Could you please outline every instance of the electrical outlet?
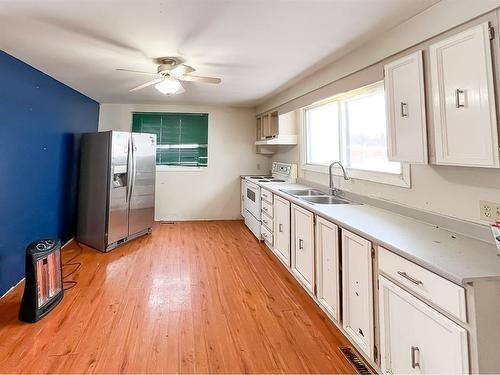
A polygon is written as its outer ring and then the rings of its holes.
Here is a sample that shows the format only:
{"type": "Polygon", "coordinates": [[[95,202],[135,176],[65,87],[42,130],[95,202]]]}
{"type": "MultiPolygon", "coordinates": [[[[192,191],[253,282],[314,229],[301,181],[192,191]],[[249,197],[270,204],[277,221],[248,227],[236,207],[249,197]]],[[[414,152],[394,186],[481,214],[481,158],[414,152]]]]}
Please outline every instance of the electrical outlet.
{"type": "Polygon", "coordinates": [[[485,221],[492,222],[500,221],[500,203],[493,202],[487,201],[480,201],[480,219],[485,221]]]}

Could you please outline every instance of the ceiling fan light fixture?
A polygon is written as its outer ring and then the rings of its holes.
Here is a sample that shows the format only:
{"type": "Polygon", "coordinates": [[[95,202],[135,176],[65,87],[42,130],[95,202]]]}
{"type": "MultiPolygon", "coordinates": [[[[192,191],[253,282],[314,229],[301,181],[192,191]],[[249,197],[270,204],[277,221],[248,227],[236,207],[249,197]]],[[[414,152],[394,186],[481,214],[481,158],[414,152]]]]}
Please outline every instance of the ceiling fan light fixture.
{"type": "Polygon", "coordinates": [[[181,90],[182,86],[180,82],[175,78],[167,76],[164,80],[160,82],[155,85],[155,88],[163,94],[168,95],[175,94],[179,91],[181,90]]]}

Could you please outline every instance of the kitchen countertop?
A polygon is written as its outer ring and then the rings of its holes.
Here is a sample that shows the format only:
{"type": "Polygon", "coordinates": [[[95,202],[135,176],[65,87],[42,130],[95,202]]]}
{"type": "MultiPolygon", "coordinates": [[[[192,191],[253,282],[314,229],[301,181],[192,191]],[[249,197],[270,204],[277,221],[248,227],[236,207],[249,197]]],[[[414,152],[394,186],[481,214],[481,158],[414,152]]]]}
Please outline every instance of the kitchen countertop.
{"type": "Polygon", "coordinates": [[[324,218],[373,242],[459,285],[480,280],[493,279],[500,279],[500,257],[496,255],[496,249],[495,245],[439,228],[434,225],[426,223],[382,209],[367,205],[346,204],[336,205],[325,205],[313,204],[292,196],[281,191],[281,189],[306,189],[311,187],[299,184],[277,183],[256,183],[260,186],[267,189],[291,202],[309,210],[324,218]]]}

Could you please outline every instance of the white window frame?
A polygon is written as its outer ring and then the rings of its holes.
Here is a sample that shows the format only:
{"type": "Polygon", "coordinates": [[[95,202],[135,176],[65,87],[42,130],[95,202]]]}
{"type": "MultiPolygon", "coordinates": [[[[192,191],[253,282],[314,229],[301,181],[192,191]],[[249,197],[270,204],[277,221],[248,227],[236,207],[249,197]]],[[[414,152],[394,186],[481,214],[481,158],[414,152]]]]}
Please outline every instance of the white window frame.
{"type": "MultiPolygon", "coordinates": [[[[344,100],[350,97],[378,89],[381,84],[383,85],[383,81],[379,81],[372,84],[345,93],[339,94],[321,101],[317,102],[305,107],[301,108],[300,113],[300,123],[301,143],[300,162],[302,170],[310,171],[323,174],[329,174],[328,165],[318,164],[307,164],[308,144],[307,139],[306,110],[330,103],[336,101],[344,100]]],[[[411,188],[411,180],[410,165],[406,163],[401,163],[401,173],[399,174],[351,168],[346,166],[351,178],[407,188],[411,188]]],[[[344,164],[345,144],[343,137],[343,126],[340,126],[340,140],[340,162],[344,164]]],[[[336,176],[343,176],[340,167],[335,167],[332,172],[336,176]]],[[[341,110],[339,110],[339,116],[341,116],[341,110]]]]}

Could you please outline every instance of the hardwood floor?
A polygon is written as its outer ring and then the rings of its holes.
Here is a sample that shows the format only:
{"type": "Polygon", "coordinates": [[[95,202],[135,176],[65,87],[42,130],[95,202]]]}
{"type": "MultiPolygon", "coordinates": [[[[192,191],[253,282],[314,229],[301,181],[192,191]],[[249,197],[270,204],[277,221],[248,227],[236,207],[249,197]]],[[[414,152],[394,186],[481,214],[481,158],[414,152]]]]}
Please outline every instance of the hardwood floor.
{"type": "MultiPolygon", "coordinates": [[[[105,254],[86,247],[79,250],[75,243],[68,245],[63,252],[63,262],[77,254],[75,261],[82,262],[81,268],[66,280],[77,280],[77,285],[66,292],[62,303],[45,318],[35,324],[22,323],[17,318],[23,284],[0,300],[0,373],[166,373],[355,373],[337,348],[348,342],[272,254],[254,238],[241,221],[215,221],[210,222],[182,222],[170,225],[156,225],[152,234],[105,254]]],[[[74,266],[64,266],[64,275],[70,273],[74,266]]]]}

